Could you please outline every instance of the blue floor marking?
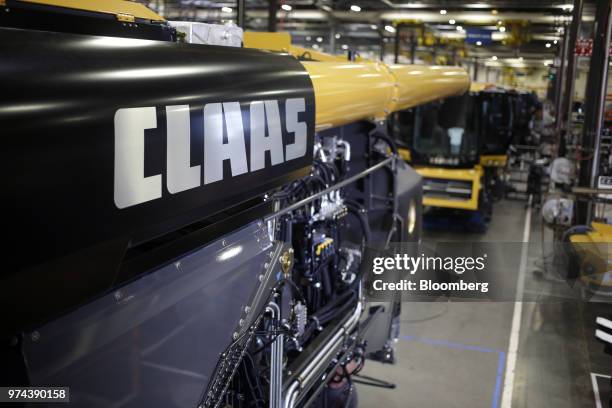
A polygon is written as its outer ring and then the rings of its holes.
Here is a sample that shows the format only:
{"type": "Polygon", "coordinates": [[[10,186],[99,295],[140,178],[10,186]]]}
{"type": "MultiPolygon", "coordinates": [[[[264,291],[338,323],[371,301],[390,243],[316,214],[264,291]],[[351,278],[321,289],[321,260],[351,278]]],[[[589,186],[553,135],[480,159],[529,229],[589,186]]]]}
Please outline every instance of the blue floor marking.
{"type": "Polygon", "coordinates": [[[445,347],[455,349],[481,352],[486,353],[498,353],[498,361],[495,385],[492,398],[491,408],[498,408],[499,406],[502,389],[506,357],[506,353],[503,351],[476,346],[467,345],[459,343],[443,340],[405,335],[400,337],[402,340],[414,341],[425,344],[445,347]]]}

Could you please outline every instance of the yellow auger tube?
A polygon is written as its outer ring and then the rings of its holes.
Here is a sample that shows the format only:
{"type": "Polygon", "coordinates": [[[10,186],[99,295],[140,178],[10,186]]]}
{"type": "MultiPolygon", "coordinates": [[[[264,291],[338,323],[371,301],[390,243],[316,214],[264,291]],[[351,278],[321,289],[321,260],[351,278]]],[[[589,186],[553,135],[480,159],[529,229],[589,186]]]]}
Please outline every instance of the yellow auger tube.
{"type": "Polygon", "coordinates": [[[382,63],[372,62],[361,63],[347,62],[326,62],[302,61],[313,83],[316,105],[316,130],[322,130],[366,119],[381,119],[392,112],[412,107],[435,100],[463,93],[468,90],[470,82],[466,71],[458,67],[402,65],[388,66],[382,63]]]}
{"type": "Polygon", "coordinates": [[[391,112],[405,109],[423,104],[439,99],[462,94],[468,90],[470,86],[470,80],[467,72],[462,68],[450,66],[430,66],[408,65],[391,65],[389,68],[397,84],[397,100],[387,109],[391,112]]]}
{"type": "Polygon", "coordinates": [[[309,74],[314,87],[316,110],[316,130],[322,130],[370,118],[382,118],[386,116],[385,109],[390,106],[393,95],[394,80],[384,65],[373,63],[331,62],[302,62],[309,74]]]}

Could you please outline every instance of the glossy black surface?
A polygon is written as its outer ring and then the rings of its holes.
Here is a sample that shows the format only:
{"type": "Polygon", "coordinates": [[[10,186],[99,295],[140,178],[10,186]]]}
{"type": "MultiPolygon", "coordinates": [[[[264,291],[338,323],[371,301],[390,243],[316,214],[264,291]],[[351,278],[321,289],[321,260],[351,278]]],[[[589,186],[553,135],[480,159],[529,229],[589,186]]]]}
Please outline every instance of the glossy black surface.
{"type": "MultiPolygon", "coordinates": [[[[312,85],[301,64],[291,57],[246,49],[76,35],[1,28],[0,33],[0,125],[3,147],[0,154],[2,169],[2,200],[7,218],[4,223],[5,251],[10,255],[1,273],[0,293],[3,330],[12,331],[76,306],[113,287],[125,250],[217,214],[309,172],[312,159],[311,154],[271,167],[268,157],[265,169],[232,177],[226,165],[224,180],[172,195],[166,189],[166,146],[165,105],[189,105],[191,110],[191,166],[202,164],[202,105],[213,102],[239,102],[243,107],[252,101],[295,98],[306,98],[306,111],[299,116],[308,126],[307,153],[312,151],[315,112],[312,85]],[[114,156],[114,115],[119,108],[156,106],[158,127],[145,132],[145,176],[163,174],[163,194],[161,198],[119,210],[113,200],[114,156]]],[[[280,103],[284,143],[291,143],[294,137],[284,130],[284,106],[280,103]]],[[[248,112],[242,111],[248,152],[249,141],[248,112]]]]}
{"type": "Polygon", "coordinates": [[[82,10],[26,2],[15,0],[7,0],[0,14],[0,26],[24,29],[30,29],[79,34],[100,35],[117,37],[134,38],[165,41],[176,41],[176,30],[164,22],[154,22],[138,18],[132,23],[119,21],[115,14],[93,12],[82,10]]]}

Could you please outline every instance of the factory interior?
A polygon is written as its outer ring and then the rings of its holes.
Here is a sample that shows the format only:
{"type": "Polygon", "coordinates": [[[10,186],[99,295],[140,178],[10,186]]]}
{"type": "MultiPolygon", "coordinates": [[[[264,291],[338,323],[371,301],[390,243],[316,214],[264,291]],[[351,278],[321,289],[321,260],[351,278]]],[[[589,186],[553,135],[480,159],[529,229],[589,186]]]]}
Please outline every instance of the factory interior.
{"type": "Polygon", "coordinates": [[[249,408],[612,408],[612,82],[612,0],[0,0],[0,129],[6,144],[2,151],[7,265],[0,274],[1,335],[0,402],[11,406],[249,408]]]}

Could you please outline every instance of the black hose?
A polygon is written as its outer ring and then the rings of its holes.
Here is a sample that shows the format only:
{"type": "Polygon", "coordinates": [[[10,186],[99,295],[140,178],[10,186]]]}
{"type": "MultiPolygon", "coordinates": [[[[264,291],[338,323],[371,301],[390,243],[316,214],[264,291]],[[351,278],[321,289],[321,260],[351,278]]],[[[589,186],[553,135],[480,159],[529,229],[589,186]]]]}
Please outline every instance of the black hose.
{"type": "Polygon", "coordinates": [[[357,216],[361,224],[363,231],[366,243],[371,242],[372,237],[368,219],[365,211],[364,207],[353,201],[347,200],[345,202],[346,206],[347,204],[347,209],[352,213],[357,216]]]}
{"type": "Polygon", "coordinates": [[[374,131],[370,136],[377,139],[383,140],[389,147],[394,155],[397,155],[398,153],[397,147],[394,141],[387,135],[379,131],[374,131]]]}

